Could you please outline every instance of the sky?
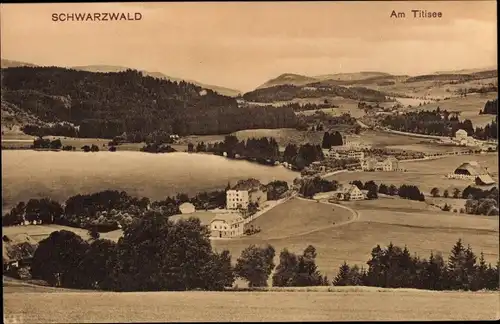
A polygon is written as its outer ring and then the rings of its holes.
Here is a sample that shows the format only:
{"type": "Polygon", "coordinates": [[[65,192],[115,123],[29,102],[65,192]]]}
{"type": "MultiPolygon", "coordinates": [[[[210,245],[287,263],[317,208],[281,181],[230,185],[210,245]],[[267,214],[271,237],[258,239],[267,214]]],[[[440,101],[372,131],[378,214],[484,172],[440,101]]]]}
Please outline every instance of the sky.
{"type": "Polygon", "coordinates": [[[2,58],[42,65],[68,66],[97,65],[113,65],[130,67],[244,91],[248,91],[283,73],[295,73],[309,76],[364,71],[374,71],[412,75],[452,70],[497,66],[496,1],[422,2],[378,2],[279,2],[121,3],[26,4],[2,4],[0,8],[0,37],[2,58]],[[55,13],[98,13],[103,12],[141,13],[142,19],[138,21],[92,21],[54,22],[51,15],[55,13]],[[413,18],[412,9],[442,12],[442,18],[413,18]],[[405,12],[407,18],[390,18],[392,11],[405,12]]]}

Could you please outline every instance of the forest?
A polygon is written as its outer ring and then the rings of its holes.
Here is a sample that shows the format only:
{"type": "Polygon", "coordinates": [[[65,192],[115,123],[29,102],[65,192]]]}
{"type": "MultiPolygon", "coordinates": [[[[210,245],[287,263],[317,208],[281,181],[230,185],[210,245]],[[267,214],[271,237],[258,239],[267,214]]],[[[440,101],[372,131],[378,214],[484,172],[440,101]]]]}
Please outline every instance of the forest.
{"type": "Polygon", "coordinates": [[[35,135],[41,129],[42,135],[54,135],[47,133],[57,132],[57,135],[74,137],[76,131],[78,137],[89,138],[106,138],[110,139],[123,134],[133,133],[145,138],[154,131],[162,130],[170,134],[189,135],[225,134],[245,129],[295,127],[297,122],[293,109],[286,107],[239,107],[235,99],[220,95],[213,91],[183,81],[177,82],[145,76],[140,71],[130,70],[114,73],[95,73],[55,67],[15,67],[2,70],[2,100],[17,106],[24,111],[36,117],[47,125],[40,128],[33,125],[24,129],[35,135]],[[54,126],[63,123],[64,127],[54,126]],[[68,127],[69,123],[75,126],[68,127]]]}
{"type": "Polygon", "coordinates": [[[261,102],[266,102],[287,101],[296,98],[318,98],[326,96],[336,97],[337,96],[356,100],[380,102],[386,101],[386,94],[378,91],[362,87],[354,87],[350,88],[338,86],[305,87],[290,85],[279,85],[273,87],[258,89],[246,93],[242,96],[246,101],[261,102]]]}

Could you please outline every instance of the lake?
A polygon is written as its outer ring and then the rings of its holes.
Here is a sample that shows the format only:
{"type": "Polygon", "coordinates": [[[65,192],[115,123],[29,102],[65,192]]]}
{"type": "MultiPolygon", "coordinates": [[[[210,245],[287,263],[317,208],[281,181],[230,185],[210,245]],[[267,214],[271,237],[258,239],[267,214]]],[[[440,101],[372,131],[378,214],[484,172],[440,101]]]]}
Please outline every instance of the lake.
{"type": "Polygon", "coordinates": [[[69,197],[81,193],[92,193],[108,189],[125,191],[130,194],[157,200],[182,192],[193,194],[198,192],[225,188],[229,180],[232,184],[241,179],[255,178],[266,184],[274,180],[293,181],[299,174],[280,166],[271,167],[245,161],[230,160],[216,155],[182,153],[154,154],[130,151],[85,153],[81,152],[59,152],[23,150],[2,150],[2,195],[4,212],[20,201],[26,201],[32,198],[48,197],[63,202],[69,197]]]}

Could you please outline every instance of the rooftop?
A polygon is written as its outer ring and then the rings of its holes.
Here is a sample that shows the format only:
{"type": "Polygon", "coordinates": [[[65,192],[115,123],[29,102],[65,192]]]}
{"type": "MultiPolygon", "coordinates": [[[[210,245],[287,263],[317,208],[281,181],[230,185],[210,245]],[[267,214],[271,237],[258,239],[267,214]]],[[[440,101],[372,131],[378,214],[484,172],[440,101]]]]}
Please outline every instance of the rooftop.
{"type": "Polygon", "coordinates": [[[211,222],[217,214],[207,211],[196,211],[196,212],[185,214],[180,214],[169,217],[169,219],[175,222],[176,222],[182,219],[186,220],[192,217],[200,219],[201,224],[204,225],[210,225],[211,222]]]}

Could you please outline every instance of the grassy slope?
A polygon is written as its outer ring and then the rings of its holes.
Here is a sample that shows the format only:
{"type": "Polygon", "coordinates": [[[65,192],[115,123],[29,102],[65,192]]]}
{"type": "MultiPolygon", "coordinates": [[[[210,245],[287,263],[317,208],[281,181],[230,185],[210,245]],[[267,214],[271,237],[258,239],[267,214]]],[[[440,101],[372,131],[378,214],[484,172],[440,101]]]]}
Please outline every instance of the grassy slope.
{"type": "Polygon", "coordinates": [[[4,317],[7,322],[11,321],[36,323],[65,322],[119,322],[138,321],[143,322],[166,321],[270,321],[316,321],[387,320],[461,320],[498,319],[498,293],[484,292],[435,292],[408,290],[380,290],[347,287],[333,292],[184,292],[94,293],[78,292],[56,293],[5,293],[4,298],[4,317]]]}

